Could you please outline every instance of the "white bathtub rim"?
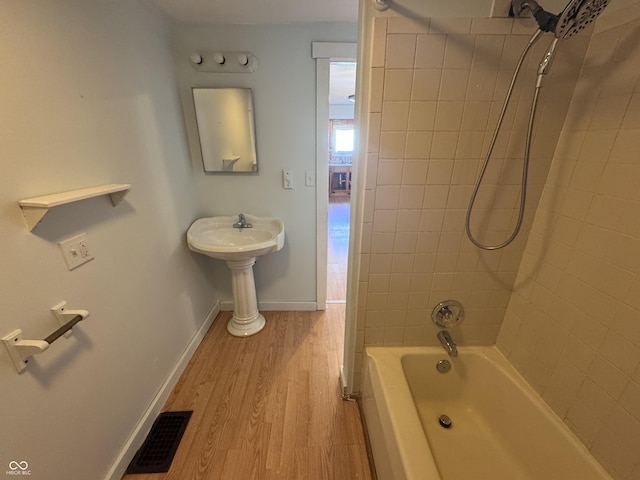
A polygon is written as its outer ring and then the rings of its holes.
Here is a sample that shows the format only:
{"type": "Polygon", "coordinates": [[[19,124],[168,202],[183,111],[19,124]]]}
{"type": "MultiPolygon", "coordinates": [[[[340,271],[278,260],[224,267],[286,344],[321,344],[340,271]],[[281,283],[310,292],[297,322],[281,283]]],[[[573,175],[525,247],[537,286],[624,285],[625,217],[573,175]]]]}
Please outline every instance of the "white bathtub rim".
{"type": "MultiPolygon", "coordinates": [[[[408,385],[401,363],[403,355],[420,354],[437,352],[441,346],[417,346],[415,347],[366,347],[367,361],[372,361],[381,374],[394,379],[393,385],[381,385],[378,378],[373,378],[377,384],[373,386],[383,393],[386,408],[389,412],[389,418],[394,431],[411,432],[411,435],[398,439],[401,458],[406,470],[406,479],[441,479],[433,457],[424,453],[431,450],[408,385]],[[388,408],[390,395],[394,397],[402,396],[402,404],[393,409],[388,408]],[[422,458],[418,465],[412,456],[422,448],[426,448],[422,454],[418,453],[417,458],[422,458]],[[417,435],[417,429],[423,437],[417,435]]],[[[583,454],[585,460],[605,479],[612,478],[584,444],[549,405],[541,397],[509,361],[496,345],[491,346],[470,346],[458,347],[459,358],[464,358],[465,354],[473,353],[486,359],[506,374],[516,387],[539,407],[541,413],[564,427],[559,432],[583,454]]],[[[442,359],[448,359],[447,352],[442,351],[442,359]]],[[[449,359],[454,363],[457,359],[449,359]]]]}
{"type": "MultiPolygon", "coordinates": [[[[380,393],[382,397],[375,400],[384,402],[379,412],[390,424],[394,432],[403,432],[403,436],[395,445],[402,465],[394,465],[393,458],[391,460],[393,471],[398,479],[414,480],[427,479],[439,480],[441,478],[433,457],[425,453],[431,450],[404,374],[399,377],[393,370],[407,349],[385,352],[394,357],[397,362],[388,361],[378,362],[379,352],[374,356],[369,354],[369,350],[377,351],[389,347],[367,347],[367,361],[372,363],[378,374],[370,376],[372,387],[376,394],[380,393]],[[393,384],[382,384],[379,379],[379,375],[394,380],[393,384]],[[394,399],[394,408],[389,408],[390,398],[394,399]],[[398,398],[402,399],[398,406],[398,398]]],[[[385,432],[385,437],[394,433],[385,432]]]]}

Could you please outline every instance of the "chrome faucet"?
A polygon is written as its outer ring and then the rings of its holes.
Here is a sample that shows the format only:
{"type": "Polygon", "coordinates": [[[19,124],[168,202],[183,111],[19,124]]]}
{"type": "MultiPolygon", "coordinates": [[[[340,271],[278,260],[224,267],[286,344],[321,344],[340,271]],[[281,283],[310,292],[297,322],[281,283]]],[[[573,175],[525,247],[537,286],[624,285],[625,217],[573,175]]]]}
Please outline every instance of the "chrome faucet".
{"type": "Polygon", "coordinates": [[[454,320],[454,315],[449,306],[444,305],[440,310],[440,312],[444,320],[445,325],[453,320],[454,320]]]}
{"type": "Polygon", "coordinates": [[[241,213],[241,214],[238,215],[238,222],[235,223],[231,226],[234,228],[244,229],[245,228],[252,228],[253,226],[252,224],[246,221],[245,215],[241,213]]]}
{"type": "Polygon", "coordinates": [[[456,344],[453,340],[449,332],[443,329],[438,332],[437,337],[440,342],[447,352],[450,357],[456,357],[458,353],[456,344]]]}

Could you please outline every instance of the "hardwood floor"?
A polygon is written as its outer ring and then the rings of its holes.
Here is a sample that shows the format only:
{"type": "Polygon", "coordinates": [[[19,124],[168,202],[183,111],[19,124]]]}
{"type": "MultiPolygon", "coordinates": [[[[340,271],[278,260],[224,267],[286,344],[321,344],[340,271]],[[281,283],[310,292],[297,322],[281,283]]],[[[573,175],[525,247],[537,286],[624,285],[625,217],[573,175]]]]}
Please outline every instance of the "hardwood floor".
{"type": "Polygon", "coordinates": [[[350,200],[348,196],[330,197],[329,201],[328,218],[328,253],[327,276],[327,301],[331,303],[346,303],[348,251],[350,219],[350,200]]]}
{"type": "Polygon", "coordinates": [[[193,414],[169,472],[163,474],[125,475],[124,480],[164,480],[227,479],[231,480],[276,479],[336,479],[371,479],[360,416],[356,402],[341,400],[339,378],[344,332],[344,305],[330,305],[326,312],[263,312],[267,322],[263,332],[247,338],[236,338],[226,333],[226,324],[232,312],[222,312],[212,325],[164,407],[165,411],[193,410],[193,414]]]}

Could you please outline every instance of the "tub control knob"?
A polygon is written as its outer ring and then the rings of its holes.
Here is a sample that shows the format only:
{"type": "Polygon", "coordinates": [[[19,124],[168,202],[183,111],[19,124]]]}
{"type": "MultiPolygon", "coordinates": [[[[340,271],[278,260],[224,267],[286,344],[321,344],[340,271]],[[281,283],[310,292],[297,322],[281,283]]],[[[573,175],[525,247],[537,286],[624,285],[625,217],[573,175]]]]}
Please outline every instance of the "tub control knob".
{"type": "Polygon", "coordinates": [[[435,325],[441,328],[451,328],[457,326],[463,321],[465,313],[462,304],[455,300],[448,300],[439,303],[432,311],[432,319],[435,325]]]}

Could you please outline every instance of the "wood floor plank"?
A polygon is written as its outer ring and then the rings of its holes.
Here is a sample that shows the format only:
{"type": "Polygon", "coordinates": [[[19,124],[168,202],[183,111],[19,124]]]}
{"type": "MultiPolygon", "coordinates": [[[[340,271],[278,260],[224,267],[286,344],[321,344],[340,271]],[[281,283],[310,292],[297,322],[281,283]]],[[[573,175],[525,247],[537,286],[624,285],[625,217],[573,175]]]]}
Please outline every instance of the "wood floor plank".
{"type": "Polygon", "coordinates": [[[330,302],[344,302],[346,298],[349,233],[350,219],[350,205],[348,197],[344,198],[331,197],[328,210],[328,238],[327,261],[327,300],[330,302]]]}
{"type": "Polygon", "coordinates": [[[203,340],[169,398],[163,410],[193,410],[193,415],[168,473],[149,475],[125,475],[122,480],[240,480],[371,479],[357,403],[341,400],[338,373],[341,360],[344,325],[344,305],[330,305],[326,312],[264,312],[267,323],[264,330],[258,334],[247,338],[237,338],[227,334],[225,326],[230,317],[230,312],[221,313],[203,340]]]}
{"type": "Polygon", "coordinates": [[[225,464],[220,478],[229,479],[251,479],[260,480],[268,478],[268,473],[266,467],[266,457],[270,427],[270,424],[261,424],[258,428],[258,434],[257,436],[260,440],[256,442],[254,446],[249,448],[235,449],[227,450],[225,464]]]}

